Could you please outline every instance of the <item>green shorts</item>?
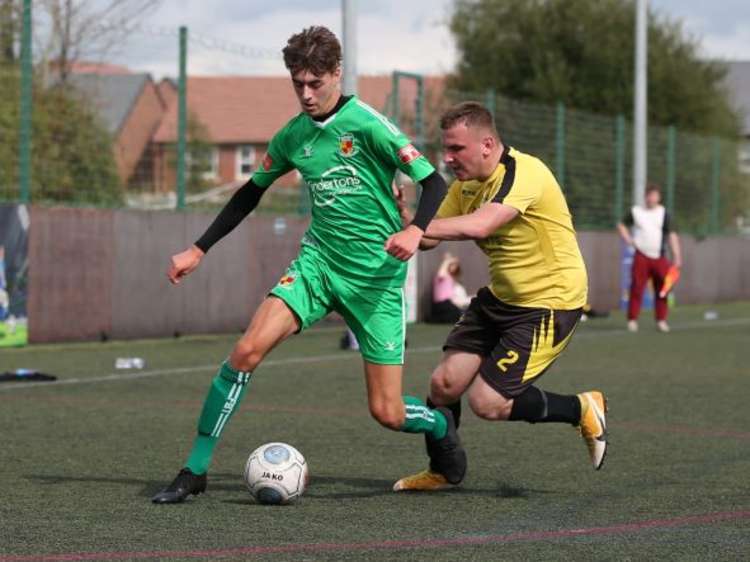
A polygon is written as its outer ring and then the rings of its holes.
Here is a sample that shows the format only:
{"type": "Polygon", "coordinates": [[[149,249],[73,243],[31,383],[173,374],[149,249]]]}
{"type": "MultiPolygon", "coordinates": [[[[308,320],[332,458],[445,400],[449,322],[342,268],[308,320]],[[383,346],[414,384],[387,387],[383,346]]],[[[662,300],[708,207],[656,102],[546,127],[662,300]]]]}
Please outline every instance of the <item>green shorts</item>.
{"type": "Polygon", "coordinates": [[[302,330],[307,328],[333,311],[339,312],[357,338],[362,356],[367,361],[372,363],[402,365],[404,360],[405,318],[405,301],[402,287],[370,287],[354,283],[330,269],[315,249],[304,245],[299,255],[292,263],[270,294],[283,300],[298,318],[302,330]]]}

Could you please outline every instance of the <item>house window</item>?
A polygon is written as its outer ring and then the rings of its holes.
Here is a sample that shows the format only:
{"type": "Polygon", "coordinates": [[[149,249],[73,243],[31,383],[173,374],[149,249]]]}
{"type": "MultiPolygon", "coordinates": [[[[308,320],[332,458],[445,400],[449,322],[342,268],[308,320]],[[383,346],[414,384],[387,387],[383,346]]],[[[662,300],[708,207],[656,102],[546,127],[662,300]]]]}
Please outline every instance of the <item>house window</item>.
{"type": "Polygon", "coordinates": [[[210,154],[210,169],[206,171],[205,178],[208,179],[215,179],[218,177],[219,169],[219,151],[217,147],[212,147],[210,154]]]}
{"type": "Polygon", "coordinates": [[[236,171],[236,177],[240,179],[246,179],[252,174],[253,168],[253,164],[255,163],[256,151],[253,145],[246,144],[244,145],[238,145],[236,155],[237,168],[236,171]]]}
{"type": "Polygon", "coordinates": [[[195,175],[205,180],[213,180],[218,177],[219,159],[219,151],[216,146],[203,148],[204,147],[186,151],[186,167],[190,176],[195,175]]]}

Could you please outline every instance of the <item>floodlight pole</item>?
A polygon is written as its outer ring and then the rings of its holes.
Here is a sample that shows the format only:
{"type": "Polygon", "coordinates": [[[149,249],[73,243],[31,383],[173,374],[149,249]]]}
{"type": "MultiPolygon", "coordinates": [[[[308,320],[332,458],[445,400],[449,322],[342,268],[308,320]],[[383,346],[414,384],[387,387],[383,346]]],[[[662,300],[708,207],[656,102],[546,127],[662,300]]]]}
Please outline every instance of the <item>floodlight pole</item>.
{"type": "Polygon", "coordinates": [[[179,31],[179,64],[178,87],[178,98],[177,163],[176,208],[182,211],[185,207],[186,179],[187,179],[186,171],[187,129],[187,77],[186,73],[187,57],[187,41],[188,31],[186,26],[180,26],[179,31]]]}
{"type": "Polygon", "coordinates": [[[342,0],[343,58],[343,78],[342,91],[344,95],[357,95],[357,71],[356,67],[357,51],[357,0],[342,0]]]}
{"type": "Polygon", "coordinates": [[[648,0],[636,0],[635,58],[634,112],[634,139],[633,152],[634,156],[633,171],[633,205],[640,205],[644,203],[647,169],[647,52],[648,42],[647,38],[648,20],[648,0]]]}
{"type": "Polygon", "coordinates": [[[18,164],[19,168],[19,197],[21,203],[29,203],[31,199],[31,159],[33,95],[32,36],[32,0],[24,0],[22,15],[21,64],[20,107],[19,154],[18,164]]]}

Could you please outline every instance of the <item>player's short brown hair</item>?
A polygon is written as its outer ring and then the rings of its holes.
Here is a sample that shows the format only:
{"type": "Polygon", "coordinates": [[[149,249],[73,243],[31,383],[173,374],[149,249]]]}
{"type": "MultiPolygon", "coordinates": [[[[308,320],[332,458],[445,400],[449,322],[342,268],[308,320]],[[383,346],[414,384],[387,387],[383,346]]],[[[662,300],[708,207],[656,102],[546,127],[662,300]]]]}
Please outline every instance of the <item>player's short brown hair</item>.
{"type": "Polygon", "coordinates": [[[328,28],[321,26],[312,26],[290,37],[286,46],[282,51],[285,65],[293,75],[301,71],[309,71],[317,77],[327,73],[334,73],[341,63],[342,57],[342,52],[340,43],[336,36],[328,28]]]}
{"type": "Polygon", "coordinates": [[[478,127],[486,129],[499,139],[499,137],[492,114],[485,106],[478,102],[468,101],[454,105],[443,113],[440,120],[440,129],[446,130],[462,123],[467,127],[478,127]]]}
{"type": "Polygon", "coordinates": [[[645,193],[655,192],[653,191],[658,192],[661,194],[661,188],[658,184],[654,183],[650,183],[646,186],[645,193]]]}

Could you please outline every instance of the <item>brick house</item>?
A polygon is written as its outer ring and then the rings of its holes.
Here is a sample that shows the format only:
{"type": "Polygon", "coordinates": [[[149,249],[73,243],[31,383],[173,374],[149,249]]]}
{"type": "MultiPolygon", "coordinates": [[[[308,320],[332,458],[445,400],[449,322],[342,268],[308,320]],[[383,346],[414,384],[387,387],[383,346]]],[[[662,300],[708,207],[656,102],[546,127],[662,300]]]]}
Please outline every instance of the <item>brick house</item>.
{"type": "Polygon", "coordinates": [[[133,73],[124,68],[111,65],[89,64],[78,63],[67,80],[80,94],[85,101],[99,117],[101,123],[112,136],[114,153],[118,174],[123,185],[131,186],[150,183],[152,174],[148,164],[150,143],[162,120],[168,104],[148,73],[133,73]]]}
{"type": "MultiPolygon", "coordinates": [[[[299,106],[288,76],[269,77],[257,76],[213,76],[209,77],[187,77],[187,104],[190,117],[201,123],[211,146],[210,169],[204,174],[206,180],[215,185],[240,184],[247,180],[259,164],[271,138],[286,122],[300,111],[299,106]]],[[[173,191],[176,183],[173,150],[177,137],[177,98],[169,85],[159,84],[168,91],[162,97],[170,96],[167,112],[153,137],[153,169],[155,190],[161,192],[173,191]]],[[[380,111],[384,111],[391,91],[391,76],[360,76],[358,87],[359,97],[380,111]]],[[[299,178],[295,171],[278,180],[278,185],[293,186],[298,184],[299,178]]],[[[413,85],[405,84],[400,90],[402,100],[413,98],[413,85]]],[[[443,77],[430,77],[427,81],[427,88],[443,85],[443,77]]]]}

